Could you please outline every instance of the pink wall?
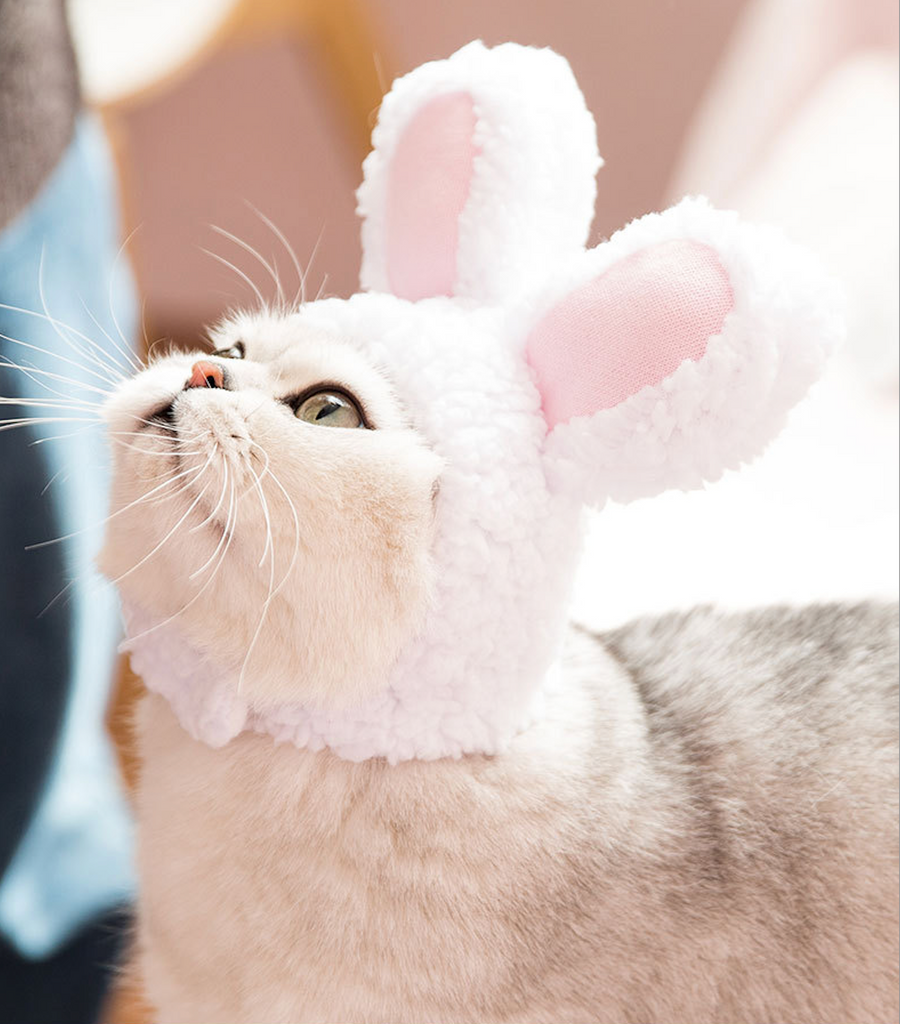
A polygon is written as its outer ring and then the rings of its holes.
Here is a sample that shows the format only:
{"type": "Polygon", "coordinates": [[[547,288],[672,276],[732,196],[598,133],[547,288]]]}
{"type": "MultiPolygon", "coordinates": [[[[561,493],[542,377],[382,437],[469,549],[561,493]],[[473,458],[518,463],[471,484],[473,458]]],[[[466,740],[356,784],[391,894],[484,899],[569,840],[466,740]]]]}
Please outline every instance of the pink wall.
{"type": "MultiPolygon", "coordinates": [[[[308,286],[314,295],[327,271],[327,293],[344,295],[354,290],[360,257],[353,194],[360,176],[359,158],[335,97],[328,93],[314,52],[283,39],[218,55],[159,95],[135,107],[125,116],[130,141],[128,218],[141,226],[131,245],[153,333],[190,341],[204,323],[232,304],[248,302],[253,293],[235,275],[199,250],[202,245],[230,259],[253,277],[266,296],[273,293],[264,270],[234,244],[210,231],[209,223],[219,224],[276,260],[291,292],[296,282],[290,263],[269,232],[243,202],[249,200],[283,229],[304,265],[321,235],[308,286]]],[[[595,237],[608,234],[628,219],[660,204],[688,120],[745,0],[458,0],[453,3],[426,3],[415,0],[368,0],[366,8],[383,45],[379,63],[397,75],[424,61],[445,56],[474,37],[491,44],[506,40],[554,47],[569,59],[597,121],[600,148],[607,164],[600,173],[595,237]]]]}

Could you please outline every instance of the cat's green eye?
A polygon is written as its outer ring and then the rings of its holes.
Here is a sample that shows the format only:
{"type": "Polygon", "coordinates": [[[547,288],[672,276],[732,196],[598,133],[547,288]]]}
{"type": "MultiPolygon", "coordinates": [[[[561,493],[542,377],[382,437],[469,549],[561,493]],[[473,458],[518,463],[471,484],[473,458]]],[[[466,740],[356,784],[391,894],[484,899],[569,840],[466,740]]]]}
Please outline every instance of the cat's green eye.
{"type": "Polygon", "coordinates": [[[365,426],[361,412],[354,402],[347,396],[335,391],[323,390],[305,397],[293,410],[296,417],[311,424],[347,428],[357,428],[365,426]]]}
{"type": "Polygon", "coordinates": [[[239,341],[228,348],[218,349],[210,354],[220,358],[239,359],[243,359],[245,355],[245,348],[242,342],[239,341]]]}

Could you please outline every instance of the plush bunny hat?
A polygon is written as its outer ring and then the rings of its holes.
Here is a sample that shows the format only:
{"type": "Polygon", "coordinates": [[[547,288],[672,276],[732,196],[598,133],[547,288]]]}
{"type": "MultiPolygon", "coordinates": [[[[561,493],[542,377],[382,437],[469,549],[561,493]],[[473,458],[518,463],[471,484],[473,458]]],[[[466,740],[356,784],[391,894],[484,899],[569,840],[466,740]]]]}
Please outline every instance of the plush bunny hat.
{"type": "Polygon", "coordinates": [[[831,292],[807,259],[774,231],[748,226],[694,198],[636,221],[593,250],[585,250],[599,165],[594,124],[566,61],[553,52],[506,44],[490,50],[477,41],[398,80],[383,103],[358,198],[363,222],[362,294],[306,305],[298,321],[347,337],[388,374],[417,428],[444,463],[435,515],[436,596],[424,627],[401,651],[386,686],[356,707],[336,709],[296,703],[259,707],[242,700],[234,672],[216,666],[169,628],[132,644],[134,665],[150,687],[166,694],[189,733],[215,746],[248,729],[355,760],[382,755],[392,761],[499,751],[540,712],[542,699],[559,682],[554,672],[581,535],[583,507],[700,486],[759,453],[818,373],[841,328],[831,292]]]}

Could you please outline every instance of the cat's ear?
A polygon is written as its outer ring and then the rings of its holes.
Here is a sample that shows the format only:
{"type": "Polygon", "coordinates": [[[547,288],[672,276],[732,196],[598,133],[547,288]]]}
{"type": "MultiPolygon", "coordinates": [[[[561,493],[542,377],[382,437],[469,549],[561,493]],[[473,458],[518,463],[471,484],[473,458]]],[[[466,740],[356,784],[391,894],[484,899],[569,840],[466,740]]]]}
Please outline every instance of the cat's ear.
{"type": "Polygon", "coordinates": [[[517,293],[527,281],[584,247],[593,214],[596,172],[600,165],[593,121],[567,62],[553,51],[506,44],[490,49],[475,41],[445,60],[425,64],[395,82],[382,104],[358,195],[358,213],[363,217],[361,287],[413,300],[442,295],[465,296],[490,304],[517,293]]]}
{"type": "Polygon", "coordinates": [[[703,200],[686,200],[675,208],[637,220],[603,244],[573,260],[538,297],[518,312],[514,332],[523,339],[549,430],[546,446],[547,471],[555,482],[589,504],[647,496],[669,488],[692,489],[755,456],[781,427],[787,412],[821,371],[825,357],[842,333],[841,301],[809,256],[790,245],[779,232],[739,223],[735,214],[713,211],[703,200]]]}

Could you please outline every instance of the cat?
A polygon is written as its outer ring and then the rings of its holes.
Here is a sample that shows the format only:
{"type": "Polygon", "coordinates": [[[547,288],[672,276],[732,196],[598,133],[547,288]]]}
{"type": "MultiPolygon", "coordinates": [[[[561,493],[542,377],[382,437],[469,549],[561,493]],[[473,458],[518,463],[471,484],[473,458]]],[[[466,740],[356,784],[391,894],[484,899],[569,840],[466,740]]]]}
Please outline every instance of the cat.
{"type": "Polygon", "coordinates": [[[170,353],[119,387],[104,408],[114,454],[111,512],[99,565],[122,593],[132,663],[149,688],[136,717],[142,767],[136,798],[140,886],[136,968],[159,1022],[596,1022],[600,1024],[887,1022],[897,1020],[897,608],[872,604],[725,615],[705,609],[638,623],[599,637],[565,625],[566,599],[581,540],[583,506],[698,485],[757,453],[816,375],[839,328],[828,285],[786,241],[693,201],[635,222],[594,251],[584,252],[598,160],[591,121],[565,62],[548,51],[474,44],[399,81],[383,105],[359,200],[364,219],[363,294],[231,315],[211,331],[214,352],[170,353]]]}

